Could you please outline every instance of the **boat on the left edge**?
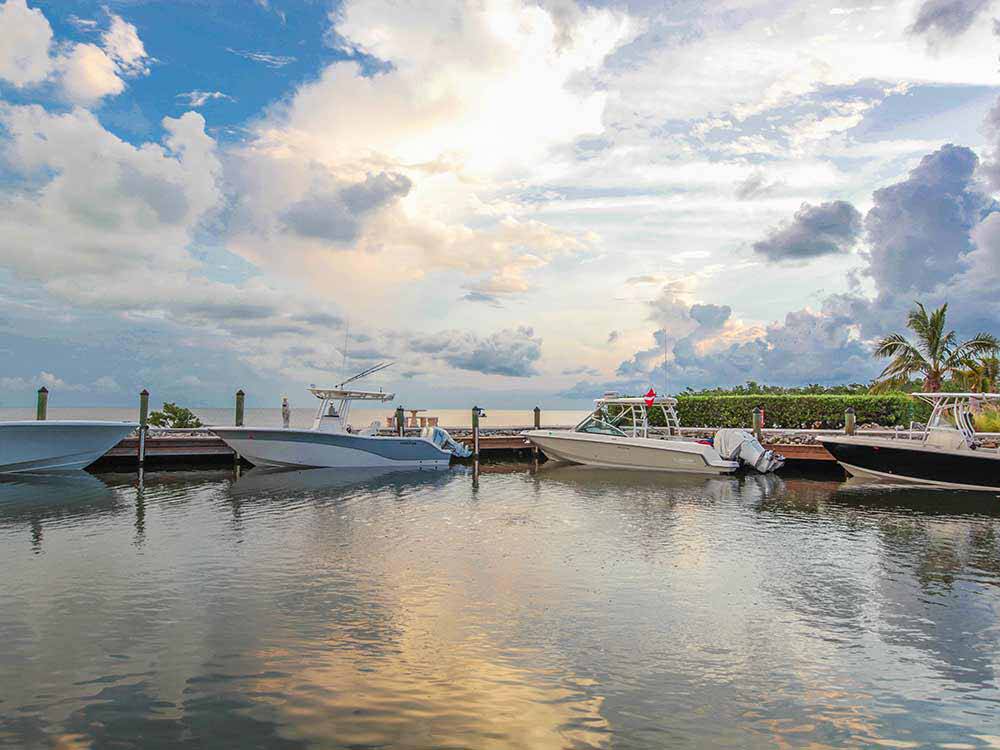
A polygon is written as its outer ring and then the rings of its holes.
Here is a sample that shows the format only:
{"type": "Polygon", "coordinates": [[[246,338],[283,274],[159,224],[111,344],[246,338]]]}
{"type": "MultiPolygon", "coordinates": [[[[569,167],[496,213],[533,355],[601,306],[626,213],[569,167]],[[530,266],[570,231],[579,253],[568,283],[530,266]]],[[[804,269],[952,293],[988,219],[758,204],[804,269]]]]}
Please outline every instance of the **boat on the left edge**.
{"type": "Polygon", "coordinates": [[[456,441],[441,427],[423,428],[418,436],[381,435],[378,421],[362,429],[355,429],[348,422],[351,406],[354,401],[385,403],[396,398],[393,393],[344,389],[345,384],[384,368],[377,366],[347,380],[333,388],[308,388],[321,402],[312,427],[307,429],[268,427],[211,427],[212,431],[238,454],[256,466],[312,468],[362,468],[385,467],[420,468],[446,468],[453,456],[463,458],[471,455],[469,449],[456,441]]]}
{"type": "Polygon", "coordinates": [[[120,422],[85,420],[40,420],[36,421],[12,421],[0,422],[0,473],[41,472],[83,469],[98,459],[140,426],[137,422],[120,422]]]}

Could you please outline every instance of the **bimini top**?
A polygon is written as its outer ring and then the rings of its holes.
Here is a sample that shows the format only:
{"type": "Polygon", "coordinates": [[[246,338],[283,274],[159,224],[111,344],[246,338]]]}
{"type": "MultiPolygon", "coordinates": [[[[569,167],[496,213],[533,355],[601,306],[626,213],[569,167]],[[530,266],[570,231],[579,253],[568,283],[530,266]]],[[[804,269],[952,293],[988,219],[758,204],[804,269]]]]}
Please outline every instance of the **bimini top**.
{"type": "Polygon", "coordinates": [[[340,388],[322,388],[310,387],[309,390],[313,395],[322,400],[355,400],[378,401],[384,402],[393,400],[395,397],[395,393],[387,393],[380,391],[345,390],[340,388]]]}

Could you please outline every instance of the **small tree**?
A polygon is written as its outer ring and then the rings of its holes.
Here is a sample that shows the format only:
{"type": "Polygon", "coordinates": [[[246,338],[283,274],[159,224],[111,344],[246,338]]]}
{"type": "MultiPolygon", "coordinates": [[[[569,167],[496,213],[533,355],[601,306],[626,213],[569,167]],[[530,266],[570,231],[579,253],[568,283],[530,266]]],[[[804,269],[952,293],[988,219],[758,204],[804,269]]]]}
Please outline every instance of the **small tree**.
{"type": "Polygon", "coordinates": [[[164,402],[162,411],[153,411],[148,418],[149,425],[158,427],[181,428],[195,428],[203,426],[199,418],[187,408],[178,406],[174,403],[164,402]]]}
{"type": "Polygon", "coordinates": [[[947,303],[928,315],[922,303],[916,303],[916,307],[908,315],[907,325],[917,336],[916,343],[912,343],[899,333],[892,334],[884,338],[877,344],[874,355],[879,358],[893,358],[876,380],[874,390],[887,390],[907,382],[914,376],[923,376],[923,391],[928,392],[938,392],[946,378],[959,376],[970,359],[998,354],[1000,343],[992,334],[982,333],[959,344],[955,331],[945,331],[947,303]]]}

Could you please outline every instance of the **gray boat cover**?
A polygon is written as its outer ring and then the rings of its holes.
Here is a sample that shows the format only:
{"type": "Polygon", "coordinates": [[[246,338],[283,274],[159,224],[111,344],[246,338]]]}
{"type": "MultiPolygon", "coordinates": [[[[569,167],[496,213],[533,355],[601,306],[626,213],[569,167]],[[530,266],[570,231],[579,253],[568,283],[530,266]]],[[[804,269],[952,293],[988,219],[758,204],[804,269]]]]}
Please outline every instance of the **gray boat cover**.
{"type": "Polygon", "coordinates": [[[744,465],[750,466],[761,473],[770,473],[782,467],[784,463],[783,456],[763,447],[753,435],[745,430],[726,428],[718,431],[714,436],[713,445],[723,459],[737,461],[744,465]]]}

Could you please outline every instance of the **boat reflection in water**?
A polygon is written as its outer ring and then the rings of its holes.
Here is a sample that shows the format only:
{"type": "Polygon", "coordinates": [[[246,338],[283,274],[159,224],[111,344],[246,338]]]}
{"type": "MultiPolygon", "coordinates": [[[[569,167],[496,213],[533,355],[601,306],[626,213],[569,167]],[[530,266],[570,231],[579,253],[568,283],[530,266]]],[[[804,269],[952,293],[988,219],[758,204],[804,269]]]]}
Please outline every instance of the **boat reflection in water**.
{"type": "Polygon", "coordinates": [[[30,530],[33,550],[40,551],[43,534],[43,525],[70,525],[75,522],[105,515],[122,513],[128,510],[128,506],[110,486],[94,475],[81,471],[72,471],[47,474],[0,474],[0,529],[27,526],[30,530]]]}
{"type": "Polygon", "coordinates": [[[628,469],[611,469],[593,466],[553,462],[544,464],[537,471],[538,480],[570,484],[583,490],[601,491],[616,490],[626,494],[637,491],[645,493],[651,490],[661,490],[676,496],[692,495],[709,499],[718,499],[742,493],[762,497],[772,497],[782,494],[785,488],[783,479],[775,474],[718,475],[673,472],[638,472],[628,469]]]}
{"type": "Polygon", "coordinates": [[[404,467],[292,469],[257,467],[241,475],[230,487],[230,494],[234,496],[249,496],[286,497],[320,492],[325,494],[334,493],[338,490],[367,488],[373,490],[390,485],[424,485],[447,481],[453,472],[446,468],[420,468],[404,467]]]}

